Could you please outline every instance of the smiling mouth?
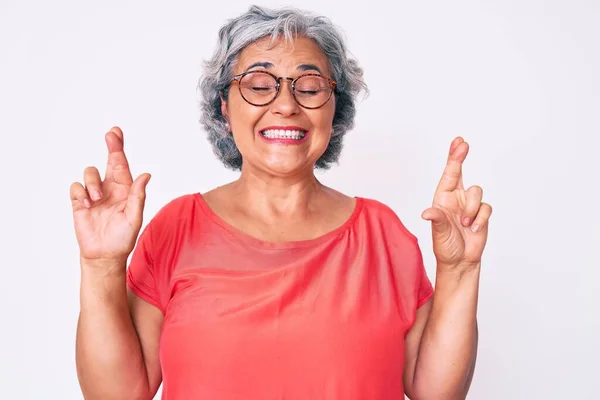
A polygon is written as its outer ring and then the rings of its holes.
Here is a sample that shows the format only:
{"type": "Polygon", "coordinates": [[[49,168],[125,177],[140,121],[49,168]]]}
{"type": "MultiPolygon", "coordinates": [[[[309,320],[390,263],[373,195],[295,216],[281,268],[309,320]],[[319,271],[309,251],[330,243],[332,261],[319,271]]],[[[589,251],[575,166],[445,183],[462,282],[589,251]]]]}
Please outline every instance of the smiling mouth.
{"type": "Polygon", "coordinates": [[[267,129],[259,132],[262,136],[268,139],[282,139],[295,140],[299,140],[303,139],[306,135],[308,131],[300,130],[293,130],[271,129],[267,129]]]}

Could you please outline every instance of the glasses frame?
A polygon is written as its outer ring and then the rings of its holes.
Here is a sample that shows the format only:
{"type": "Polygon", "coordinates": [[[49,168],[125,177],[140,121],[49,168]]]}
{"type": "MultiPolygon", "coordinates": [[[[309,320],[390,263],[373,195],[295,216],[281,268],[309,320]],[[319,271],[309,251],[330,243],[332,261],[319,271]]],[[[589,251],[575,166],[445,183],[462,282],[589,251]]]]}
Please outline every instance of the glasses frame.
{"type": "Polygon", "coordinates": [[[323,107],[329,101],[337,86],[337,82],[320,74],[314,73],[305,73],[295,78],[285,77],[278,77],[267,71],[255,70],[253,71],[248,71],[234,76],[231,83],[236,82],[238,83],[238,87],[240,94],[245,101],[253,106],[262,107],[267,106],[275,101],[281,92],[281,80],[291,81],[291,89],[292,95],[297,104],[306,109],[317,109],[323,107]],[[246,99],[242,93],[241,82],[244,77],[250,74],[257,74],[255,73],[265,74],[271,76],[276,82],[276,94],[269,102],[262,104],[255,104],[246,99]],[[328,81],[330,88],[330,92],[328,97],[320,106],[314,107],[309,107],[305,106],[299,102],[296,96],[295,87],[296,82],[301,78],[306,77],[307,76],[317,76],[328,81]]]}

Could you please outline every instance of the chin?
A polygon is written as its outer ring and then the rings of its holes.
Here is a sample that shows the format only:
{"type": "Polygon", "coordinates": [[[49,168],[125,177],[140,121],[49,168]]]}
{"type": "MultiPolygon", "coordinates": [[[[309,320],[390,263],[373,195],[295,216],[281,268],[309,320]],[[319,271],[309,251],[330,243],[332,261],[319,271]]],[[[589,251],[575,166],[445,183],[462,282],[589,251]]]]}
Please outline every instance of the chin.
{"type": "Polygon", "coordinates": [[[314,162],[307,160],[299,160],[281,159],[277,158],[279,159],[266,160],[262,163],[261,167],[264,171],[276,176],[295,175],[304,172],[309,172],[313,170],[314,166],[314,162]]]}

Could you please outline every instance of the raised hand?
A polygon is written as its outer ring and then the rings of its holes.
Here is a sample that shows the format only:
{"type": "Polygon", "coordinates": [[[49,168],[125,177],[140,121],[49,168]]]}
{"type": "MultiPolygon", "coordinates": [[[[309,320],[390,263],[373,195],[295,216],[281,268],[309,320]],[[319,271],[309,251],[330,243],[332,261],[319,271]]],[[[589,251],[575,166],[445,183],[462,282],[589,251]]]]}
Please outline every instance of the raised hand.
{"type": "Polygon", "coordinates": [[[451,143],[447,164],[434,196],[432,207],[425,210],[422,214],[422,218],[432,222],[433,249],[438,263],[438,268],[448,268],[476,266],[480,263],[483,251],[487,241],[488,231],[488,222],[492,212],[491,205],[482,202],[483,190],[478,186],[472,186],[465,190],[463,185],[462,166],[469,150],[469,145],[462,138],[458,137],[451,143]]]}
{"type": "Polygon", "coordinates": [[[70,190],[75,230],[82,260],[93,262],[98,261],[121,262],[125,261],[133,249],[143,220],[143,210],[146,196],[145,189],[151,175],[146,173],[139,176],[133,181],[128,162],[124,152],[123,132],[115,126],[106,134],[105,138],[108,149],[108,161],[104,180],[101,180],[98,169],[94,167],[87,167],[84,172],[84,185],[78,182],[72,184],[70,190]]]}

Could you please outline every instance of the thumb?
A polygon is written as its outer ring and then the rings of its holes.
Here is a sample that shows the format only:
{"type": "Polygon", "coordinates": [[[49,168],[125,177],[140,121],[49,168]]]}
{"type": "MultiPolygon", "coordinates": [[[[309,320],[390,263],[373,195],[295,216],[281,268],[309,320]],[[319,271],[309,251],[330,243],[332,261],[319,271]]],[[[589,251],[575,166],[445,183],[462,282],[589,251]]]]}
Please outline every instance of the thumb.
{"type": "Polygon", "coordinates": [[[132,225],[141,225],[146,196],[146,187],[151,177],[147,172],[137,177],[131,186],[126,205],[125,212],[127,218],[132,225]]]}
{"type": "Polygon", "coordinates": [[[437,233],[442,233],[447,232],[451,227],[447,216],[445,212],[439,208],[432,207],[427,209],[423,212],[421,216],[424,220],[431,221],[432,225],[432,229],[437,233]]]}

